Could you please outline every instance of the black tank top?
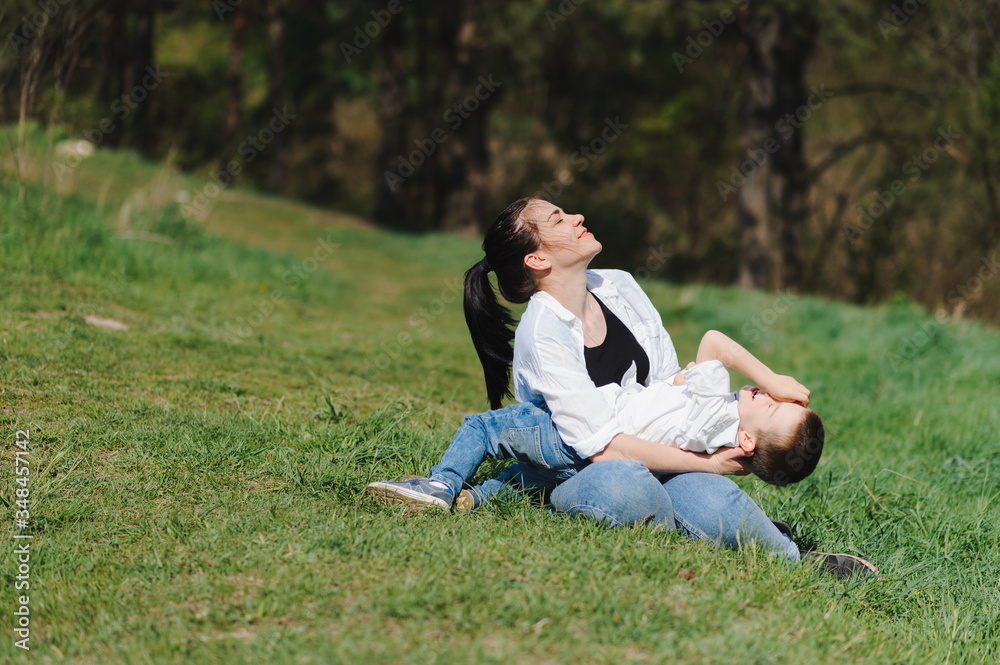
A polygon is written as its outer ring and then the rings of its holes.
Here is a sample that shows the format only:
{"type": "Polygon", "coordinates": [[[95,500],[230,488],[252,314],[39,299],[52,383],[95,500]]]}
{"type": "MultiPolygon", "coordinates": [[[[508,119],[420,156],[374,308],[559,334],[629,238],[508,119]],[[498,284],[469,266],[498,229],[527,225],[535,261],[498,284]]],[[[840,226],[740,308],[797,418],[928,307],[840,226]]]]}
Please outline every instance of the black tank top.
{"type": "Polygon", "coordinates": [[[584,348],[585,358],[588,373],[596,386],[616,383],[620,385],[625,373],[634,361],[636,365],[637,373],[636,380],[640,383],[645,383],[650,367],[648,356],[636,339],[634,335],[616,315],[612,312],[595,296],[605,317],[607,331],[604,341],[598,346],[584,348]]]}

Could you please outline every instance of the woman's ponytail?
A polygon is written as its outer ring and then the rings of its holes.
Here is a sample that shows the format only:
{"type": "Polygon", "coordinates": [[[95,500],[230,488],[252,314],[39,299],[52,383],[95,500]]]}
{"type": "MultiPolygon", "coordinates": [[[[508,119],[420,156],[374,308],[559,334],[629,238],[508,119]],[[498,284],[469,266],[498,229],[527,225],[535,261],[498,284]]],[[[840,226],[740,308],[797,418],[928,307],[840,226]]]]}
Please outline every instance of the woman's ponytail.
{"type": "Polygon", "coordinates": [[[496,272],[499,294],[510,303],[525,303],[537,290],[537,284],[534,276],[524,263],[524,256],[538,248],[538,238],[535,224],[521,215],[533,198],[522,198],[509,205],[497,218],[486,234],[483,245],[486,256],[466,271],[463,301],[465,316],[477,354],[482,365],[491,409],[501,408],[504,397],[513,397],[510,385],[515,321],[509,309],[500,303],[489,277],[489,271],[496,272]]]}
{"type": "Polygon", "coordinates": [[[510,378],[513,350],[511,343],[514,337],[514,321],[509,309],[499,303],[489,278],[489,266],[485,259],[470,267],[465,276],[464,305],[465,316],[477,354],[483,367],[488,396],[491,410],[500,408],[504,397],[512,397],[510,378]]]}

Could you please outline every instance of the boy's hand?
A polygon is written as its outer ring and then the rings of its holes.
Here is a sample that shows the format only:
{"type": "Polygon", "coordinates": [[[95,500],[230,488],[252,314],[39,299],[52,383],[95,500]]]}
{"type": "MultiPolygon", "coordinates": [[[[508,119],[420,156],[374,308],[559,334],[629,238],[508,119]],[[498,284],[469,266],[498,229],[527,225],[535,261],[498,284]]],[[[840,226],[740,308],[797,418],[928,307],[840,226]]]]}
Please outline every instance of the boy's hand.
{"type": "Polygon", "coordinates": [[[775,375],[773,378],[767,381],[767,385],[761,385],[773,398],[779,401],[796,402],[808,407],[810,393],[809,389],[790,376],[784,375],[775,375]]]}
{"type": "Polygon", "coordinates": [[[693,367],[696,363],[692,361],[680,372],[675,375],[673,379],[673,385],[686,385],[686,379],[682,372],[687,370],[693,367]]]}

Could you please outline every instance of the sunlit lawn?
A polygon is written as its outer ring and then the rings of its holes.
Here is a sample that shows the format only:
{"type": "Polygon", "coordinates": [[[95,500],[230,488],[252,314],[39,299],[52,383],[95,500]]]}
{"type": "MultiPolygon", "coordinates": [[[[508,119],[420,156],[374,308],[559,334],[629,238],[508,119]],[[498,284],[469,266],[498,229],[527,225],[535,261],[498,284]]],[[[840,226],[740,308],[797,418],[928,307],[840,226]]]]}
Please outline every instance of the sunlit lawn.
{"type": "MultiPolygon", "coordinates": [[[[849,584],[751,552],[733,553],[646,528],[611,530],[549,513],[532,497],[515,497],[466,515],[402,513],[370,503],[362,492],[367,481],[425,472],[445,447],[464,413],[486,408],[481,373],[461,313],[460,275],[479,256],[478,241],[449,235],[409,236],[378,231],[361,221],[242,191],[226,193],[209,217],[194,225],[183,219],[172,193],[192,182],[122,155],[100,154],[79,167],[64,197],[32,186],[21,204],[13,188],[0,199],[0,249],[4,286],[0,296],[0,399],[3,434],[12,452],[16,429],[31,431],[31,655],[16,649],[8,629],[0,654],[17,661],[103,663],[551,662],[846,663],[926,662],[985,663],[996,661],[1000,630],[1000,513],[994,464],[1000,445],[996,390],[1000,376],[1000,334],[969,322],[940,322],[904,301],[876,309],[731,289],[646,283],[684,360],[692,358],[702,331],[717,327],[749,345],[764,360],[808,384],[830,434],[818,472],[799,486],[780,489],[740,480],[771,516],[793,523],[803,547],[859,552],[882,568],[882,580],[849,584]],[[122,322],[127,331],[89,325],[88,314],[122,322]]],[[[16,565],[8,539],[0,612],[12,618],[16,565]]],[[[13,451],[1,476],[8,515],[14,512],[13,451]]]]}

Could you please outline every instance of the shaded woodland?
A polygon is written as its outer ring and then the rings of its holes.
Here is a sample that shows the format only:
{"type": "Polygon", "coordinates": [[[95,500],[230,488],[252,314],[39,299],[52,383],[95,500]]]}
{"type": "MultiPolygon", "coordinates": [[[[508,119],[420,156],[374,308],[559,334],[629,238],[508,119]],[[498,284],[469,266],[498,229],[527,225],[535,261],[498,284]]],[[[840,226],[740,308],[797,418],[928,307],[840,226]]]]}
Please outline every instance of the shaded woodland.
{"type": "Polygon", "coordinates": [[[102,149],[129,149],[230,186],[255,188],[366,216],[381,225],[410,232],[479,232],[510,199],[539,191],[568,210],[583,212],[606,248],[598,262],[672,279],[822,294],[863,304],[905,297],[947,314],[1000,321],[1000,265],[994,260],[1000,239],[1000,0],[694,2],[637,0],[375,2],[95,0],[14,0],[0,9],[0,123],[19,128],[0,149],[5,193],[25,177],[31,123],[45,129],[48,149],[64,139],[86,138],[102,149]]]}

